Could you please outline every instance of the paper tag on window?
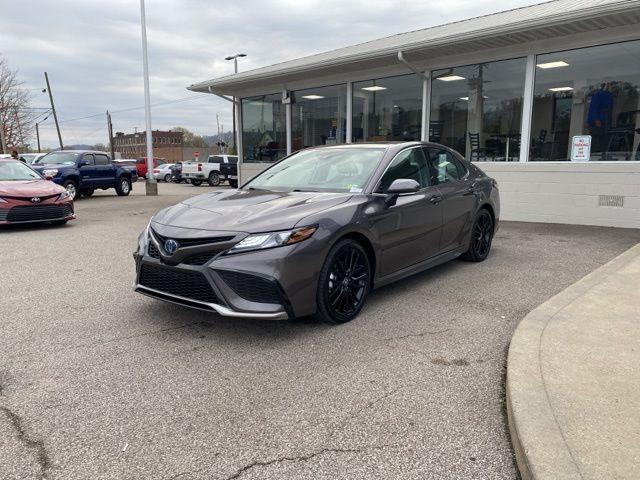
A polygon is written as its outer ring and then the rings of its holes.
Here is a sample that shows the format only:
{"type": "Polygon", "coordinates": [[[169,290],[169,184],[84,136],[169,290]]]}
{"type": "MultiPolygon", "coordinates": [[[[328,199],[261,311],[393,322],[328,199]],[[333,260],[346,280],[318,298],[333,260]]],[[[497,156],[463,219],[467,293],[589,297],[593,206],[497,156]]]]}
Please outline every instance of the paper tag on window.
{"type": "Polygon", "coordinates": [[[354,187],[352,186],[350,189],[350,193],[360,193],[362,192],[362,188],[354,187]]]}

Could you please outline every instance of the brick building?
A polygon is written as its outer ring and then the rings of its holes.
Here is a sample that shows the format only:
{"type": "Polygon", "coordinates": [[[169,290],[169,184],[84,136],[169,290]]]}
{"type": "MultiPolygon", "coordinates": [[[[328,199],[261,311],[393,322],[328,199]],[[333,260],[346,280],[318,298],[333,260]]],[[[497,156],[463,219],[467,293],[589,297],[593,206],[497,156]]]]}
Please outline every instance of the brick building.
{"type": "MultiPolygon", "coordinates": [[[[152,133],[154,156],[166,159],[167,162],[172,163],[178,162],[183,160],[183,132],[154,130],[152,133]]],[[[122,158],[136,158],[146,156],[146,131],[130,134],[126,134],[122,132],[116,132],[114,139],[114,150],[120,153],[122,158]]]]}

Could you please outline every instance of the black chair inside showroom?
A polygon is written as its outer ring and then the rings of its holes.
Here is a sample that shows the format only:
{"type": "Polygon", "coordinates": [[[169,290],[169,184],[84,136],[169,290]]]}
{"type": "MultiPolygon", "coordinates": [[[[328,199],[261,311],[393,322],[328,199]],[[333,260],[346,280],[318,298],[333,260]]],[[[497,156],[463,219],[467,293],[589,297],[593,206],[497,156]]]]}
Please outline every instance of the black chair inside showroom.
{"type": "Polygon", "coordinates": [[[487,161],[487,149],[480,146],[480,134],[468,132],[469,141],[470,145],[470,155],[471,161],[474,161],[474,156],[476,161],[487,161]]]}

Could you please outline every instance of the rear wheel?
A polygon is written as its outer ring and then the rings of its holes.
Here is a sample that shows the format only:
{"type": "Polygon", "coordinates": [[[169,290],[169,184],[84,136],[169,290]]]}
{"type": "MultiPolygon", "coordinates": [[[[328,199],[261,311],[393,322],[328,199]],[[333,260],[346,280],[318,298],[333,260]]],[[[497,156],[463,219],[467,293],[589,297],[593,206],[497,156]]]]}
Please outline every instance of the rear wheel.
{"type": "Polygon", "coordinates": [[[164,179],[165,183],[169,183],[171,179],[171,175],[170,174],[166,174],[164,177],[164,179]]]}
{"type": "Polygon", "coordinates": [[[124,176],[119,178],[117,183],[116,186],[116,192],[118,196],[128,196],[131,191],[131,181],[128,177],[124,176]]]}
{"type": "Polygon", "coordinates": [[[70,180],[65,180],[62,185],[71,195],[73,199],[73,200],[77,200],[80,196],[80,191],[77,183],[73,180],[69,179],[70,180]]]}
{"type": "Polygon", "coordinates": [[[238,181],[236,180],[229,180],[229,184],[231,188],[238,188],[238,181]]]}
{"type": "Polygon", "coordinates": [[[491,247],[494,230],[494,223],[491,215],[488,210],[483,208],[477,213],[472,232],[469,248],[463,255],[464,259],[469,261],[478,262],[485,260],[489,254],[491,247]]]}
{"type": "Polygon", "coordinates": [[[350,239],[346,239],[337,243],[330,251],[320,273],[316,300],[317,304],[316,318],[324,322],[334,324],[345,323],[355,318],[363,307],[370,288],[371,268],[367,254],[359,243],[350,239]]]}
{"type": "Polygon", "coordinates": [[[220,185],[220,178],[218,173],[216,172],[211,172],[209,175],[208,180],[208,184],[211,186],[216,186],[220,185]]]}
{"type": "Polygon", "coordinates": [[[202,184],[203,181],[199,179],[191,179],[190,182],[193,186],[198,187],[202,184]]]}

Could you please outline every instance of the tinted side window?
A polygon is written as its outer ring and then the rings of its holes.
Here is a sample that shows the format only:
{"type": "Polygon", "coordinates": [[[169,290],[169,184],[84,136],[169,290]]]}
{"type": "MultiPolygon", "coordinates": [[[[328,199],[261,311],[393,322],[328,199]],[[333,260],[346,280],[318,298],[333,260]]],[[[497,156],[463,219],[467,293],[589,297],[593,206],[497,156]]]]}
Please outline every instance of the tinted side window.
{"type": "Polygon", "coordinates": [[[212,156],[210,157],[209,158],[209,163],[223,163],[224,161],[223,157],[221,156],[212,156]]]}
{"type": "Polygon", "coordinates": [[[439,149],[431,147],[428,147],[424,149],[427,156],[431,172],[432,181],[436,184],[458,181],[463,176],[466,171],[456,158],[455,159],[451,153],[443,149],[439,149]]]}
{"type": "Polygon", "coordinates": [[[94,158],[93,154],[84,154],[82,158],[83,161],[87,161],[88,163],[88,165],[95,165],[94,158]]]}
{"type": "Polygon", "coordinates": [[[95,164],[98,165],[107,165],[111,162],[109,162],[109,157],[105,156],[107,155],[99,154],[95,154],[95,164]]]}
{"type": "Polygon", "coordinates": [[[386,193],[390,185],[397,179],[412,179],[418,182],[422,188],[429,186],[429,170],[423,154],[422,149],[418,147],[404,150],[397,155],[392,161],[380,180],[380,184],[377,191],[381,193],[386,193]]]}

